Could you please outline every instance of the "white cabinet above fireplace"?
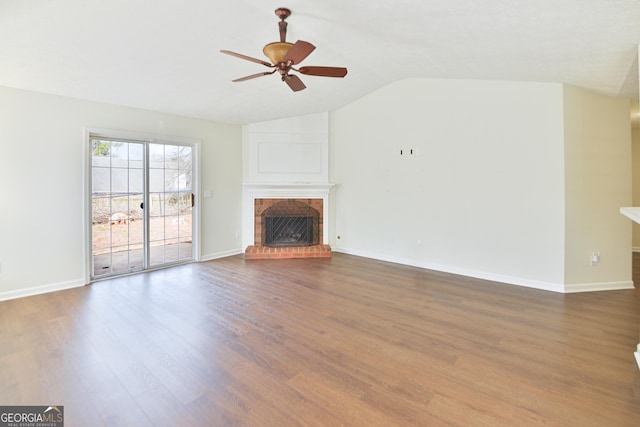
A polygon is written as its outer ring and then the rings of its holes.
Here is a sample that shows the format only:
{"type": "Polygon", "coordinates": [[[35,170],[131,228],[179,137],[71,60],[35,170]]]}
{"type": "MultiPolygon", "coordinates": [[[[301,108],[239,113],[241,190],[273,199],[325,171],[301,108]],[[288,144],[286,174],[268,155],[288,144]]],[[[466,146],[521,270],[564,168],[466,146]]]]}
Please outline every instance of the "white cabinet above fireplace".
{"type": "Polygon", "coordinates": [[[243,174],[245,184],[322,183],[328,183],[328,112],[258,123],[248,125],[244,127],[243,143],[244,163],[243,174]]]}

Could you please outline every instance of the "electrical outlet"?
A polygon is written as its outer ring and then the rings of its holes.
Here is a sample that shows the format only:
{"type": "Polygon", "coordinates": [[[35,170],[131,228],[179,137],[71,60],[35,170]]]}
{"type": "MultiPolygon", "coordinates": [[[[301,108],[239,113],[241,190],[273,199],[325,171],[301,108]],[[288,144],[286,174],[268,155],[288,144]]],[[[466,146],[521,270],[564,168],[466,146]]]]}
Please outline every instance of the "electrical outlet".
{"type": "Polygon", "coordinates": [[[600,261],[600,252],[596,250],[597,251],[593,251],[590,258],[590,265],[593,266],[597,265],[600,261]]]}

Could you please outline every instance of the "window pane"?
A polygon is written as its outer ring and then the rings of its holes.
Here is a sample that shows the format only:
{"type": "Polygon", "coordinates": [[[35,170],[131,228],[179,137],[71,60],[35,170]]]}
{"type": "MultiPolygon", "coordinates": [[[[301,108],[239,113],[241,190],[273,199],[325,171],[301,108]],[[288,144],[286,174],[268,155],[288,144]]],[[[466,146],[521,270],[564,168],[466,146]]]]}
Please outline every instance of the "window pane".
{"type": "Polygon", "coordinates": [[[179,225],[181,218],[177,215],[172,216],[165,216],[165,239],[171,239],[178,238],[179,234],[179,225]]]}
{"type": "Polygon", "coordinates": [[[191,211],[185,215],[181,216],[181,221],[179,221],[179,235],[181,240],[186,239],[191,240],[192,234],[191,211]]]}
{"type": "Polygon", "coordinates": [[[144,215],[143,211],[140,207],[143,201],[143,194],[133,194],[129,196],[129,205],[130,221],[142,221],[144,215]]]}
{"type": "Polygon", "coordinates": [[[164,255],[165,259],[163,260],[166,262],[174,262],[179,260],[179,250],[178,239],[167,239],[165,242],[164,255]]]}
{"type": "Polygon", "coordinates": [[[184,146],[180,147],[180,169],[186,169],[191,170],[192,168],[192,148],[187,146],[184,146]]]}
{"type": "Polygon", "coordinates": [[[149,211],[149,216],[154,217],[158,217],[164,215],[165,208],[164,203],[164,193],[151,193],[149,197],[149,204],[150,202],[149,211]]]}
{"type": "Polygon", "coordinates": [[[110,224],[107,220],[103,222],[94,222],[93,227],[93,232],[92,241],[94,254],[105,253],[104,249],[111,248],[111,235],[110,224]]]}
{"type": "Polygon", "coordinates": [[[143,256],[144,256],[142,248],[131,248],[129,255],[129,266],[130,270],[138,270],[143,268],[143,256]]]}
{"type": "Polygon", "coordinates": [[[110,148],[111,156],[111,166],[115,167],[128,168],[129,148],[130,144],[119,142],[111,142],[111,150],[110,148]]]}
{"type": "Polygon", "coordinates": [[[149,192],[164,192],[164,169],[149,169],[149,192]]]}
{"type": "Polygon", "coordinates": [[[113,247],[111,257],[111,273],[122,272],[127,272],[129,268],[129,255],[128,246],[122,246],[118,247],[113,247]]]}
{"type": "Polygon", "coordinates": [[[111,143],[108,141],[97,140],[93,140],[92,145],[92,165],[94,166],[109,167],[111,159],[110,158],[111,143]]]}
{"type": "Polygon", "coordinates": [[[120,168],[111,168],[111,191],[114,193],[124,193],[128,192],[128,169],[120,168]]]}
{"type": "Polygon", "coordinates": [[[191,171],[189,170],[187,171],[181,171],[181,174],[179,182],[179,190],[182,191],[191,191],[192,187],[191,186],[191,171]]]}
{"type": "Polygon", "coordinates": [[[143,167],[143,162],[144,146],[141,144],[135,144],[131,143],[133,144],[129,144],[129,168],[142,169],[143,167]]]}
{"type": "Polygon", "coordinates": [[[164,239],[164,217],[151,217],[149,225],[150,241],[155,242],[160,241],[164,239]]]}
{"type": "Polygon", "coordinates": [[[112,219],[111,217],[112,222],[123,223],[128,220],[128,216],[130,208],[129,205],[129,196],[125,195],[120,196],[112,197],[111,204],[111,209],[112,219]]]}
{"type": "Polygon", "coordinates": [[[179,258],[182,259],[188,259],[192,258],[192,244],[191,239],[187,240],[182,240],[182,238],[179,244],[179,258]]]}
{"type": "Polygon", "coordinates": [[[180,193],[175,192],[173,193],[165,193],[166,197],[165,211],[165,215],[177,215],[180,211],[180,193]]]}
{"type": "Polygon", "coordinates": [[[142,210],[139,207],[142,200],[142,195],[129,196],[129,205],[130,209],[129,222],[129,243],[133,245],[138,244],[142,244],[144,239],[143,214],[142,210]]]}
{"type": "Polygon", "coordinates": [[[149,169],[158,168],[164,168],[164,145],[160,144],[149,144],[149,169]]]}
{"type": "Polygon", "coordinates": [[[110,168],[94,167],[92,170],[92,193],[108,193],[110,190],[110,168]]]}
{"type": "Polygon", "coordinates": [[[166,145],[165,148],[165,167],[168,169],[178,169],[180,157],[179,152],[180,146],[166,145]]]}
{"type": "Polygon", "coordinates": [[[144,177],[143,176],[143,169],[129,169],[129,184],[128,193],[142,193],[144,189],[143,182],[144,177]]]}
{"type": "Polygon", "coordinates": [[[151,245],[150,250],[150,259],[149,261],[150,265],[158,265],[164,263],[164,250],[165,248],[163,244],[158,245],[158,244],[154,245],[151,245]]]}
{"type": "Polygon", "coordinates": [[[179,180],[180,178],[178,170],[167,169],[164,176],[165,178],[165,191],[179,191],[179,180]]]}

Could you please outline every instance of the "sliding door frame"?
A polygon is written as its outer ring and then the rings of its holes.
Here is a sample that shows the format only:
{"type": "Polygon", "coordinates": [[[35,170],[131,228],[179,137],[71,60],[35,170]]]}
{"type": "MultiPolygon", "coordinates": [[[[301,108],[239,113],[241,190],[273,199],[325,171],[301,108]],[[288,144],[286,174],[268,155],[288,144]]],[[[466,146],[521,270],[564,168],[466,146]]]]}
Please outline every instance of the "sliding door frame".
{"type": "MultiPolygon", "coordinates": [[[[149,143],[188,146],[192,147],[192,191],[195,197],[195,204],[192,211],[192,260],[174,262],[169,264],[154,266],[147,265],[146,269],[129,273],[124,273],[117,276],[121,276],[170,267],[176,265],[200,261],[200,220],[201,216],[200,189],[200,149],[201,141],[196,139],[176,137],[170,137],[151,134],[96,128],[84,128],[84,176],[83,195],[84,213],[83,217],[84,223],[83,231],[84,251],[83,271],[86,283],[117,277],[109,275],[104,277],[92,278],[93,249],[92,244],[92,220],[93,216],[92,197],[92,149],[91,136],[98,136],[116,139],[128,140],[145,143],[145,158],[147,157],[149,143]]],[[[148,214],[145,208],[145,248],[148,252],[148,214]]],[[[149,190],[145,189],[144,194],[145,206],[149,206],[149,190]]],[[[145,167],[146,182],[148,182],[148,167],[145,167]]],[[[149,258],[147,252],[144,258],[149,258]]]]}

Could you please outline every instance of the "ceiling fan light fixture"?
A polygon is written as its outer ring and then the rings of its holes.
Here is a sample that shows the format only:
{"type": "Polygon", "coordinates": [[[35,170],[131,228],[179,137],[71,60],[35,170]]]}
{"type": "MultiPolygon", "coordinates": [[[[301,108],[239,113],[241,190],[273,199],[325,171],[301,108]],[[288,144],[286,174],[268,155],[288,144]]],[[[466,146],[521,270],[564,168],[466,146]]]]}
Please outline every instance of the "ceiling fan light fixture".
{"type": "Polygon", "coordinates": [[[341,67],[307,66],[299,68],[293,68],[305,59],[308,55],[314,51],[315,46],[307,41],[299,40],[292,44],[286,41],[287,23],[285,19],[291,15],[291,11],[286,8],[279,8],[274,11],[280,19],[278,25],[279,29],[280,41],[267,44],[263,48],[263,53],[269,58],[270,63],[262,60],[227,50],[221,50],[222,53],[263,65],[273,70],[254,74],[236,79],[232,80],[234,82],[240,82],[271,74],[278,72],[282,80],[295,92],[305,89],[306,87],[299,77],[288,72],[295,71],[306,75],[330,77],[344,77],[347,73],[347,68],[341,67]]]}
{"type": "Polygon", "coordinates": [[[284,59],[289,51],[293,47],[293,43],[283,42],[274,42],[266,45],[263,49],[263,53],[270,59],[271,63],[275,65],[285,61],[284,59]]]}

